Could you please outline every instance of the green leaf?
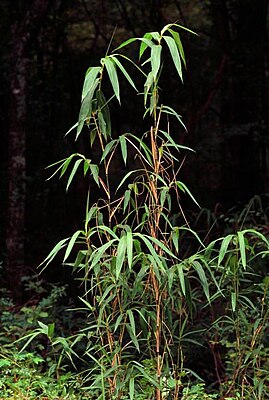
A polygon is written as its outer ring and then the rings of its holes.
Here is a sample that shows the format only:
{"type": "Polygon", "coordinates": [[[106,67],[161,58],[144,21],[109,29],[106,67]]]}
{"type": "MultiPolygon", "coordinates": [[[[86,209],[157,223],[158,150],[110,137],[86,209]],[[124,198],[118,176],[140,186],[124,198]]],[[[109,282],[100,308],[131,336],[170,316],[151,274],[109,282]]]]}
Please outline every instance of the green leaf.
{"type": "Polygon", "coordinates": [[[77,239],[82,232],[83,231],[79,230],[75,232],[72,236],[68,244],[63,261],[64,263],[70,254],[77,239]]]}
{"type": "Polygon", "coordinates": [[[163,38],[166,42],[170,51],[174,64],[179,75],[181,80],[183,81],[182,71],[181,62],[179,51],[175,41],[172,37],[168,36],[163,36],[163,38]]]}
{"type": "Polygon", "coordinates": [[[223,239],[219,252],[218,261],[218,266],[220,266],[223,260],[227,253],[227,250],[231,241],[234,237],[235,236],[231,234],[227,236],[223,239]]]}
{"type": "Polygon", "coordinates": [[[76,161],[70,174],[68,180],[66,188],[66,191],[68,191],[68,189],[76,173],[79,166],[83,160],[84,159],[80,159],[76,161]]]}
{"type": "Polygon", "coordinates": [[[127,80],[134,89],[138,92],[138,90],[135,85],[132,79],[126,70],[121,63],[117,58],[115,54],[114,56],[111,57],[115,63],[122,72],[127,80]]]}
{"type": "Polygon", "coordinates": [[[105,125],[105,132],[104,132],[106,137],[110,137],[111,135],[111,124],[110,111],[108,106],[108,102],[107,102],[105,97],[102,91],[97,89],[96,96],[99,109],[99,110],[102,114],[102,117],[104,121],[105,125]]]}
{"type": "Polygon", "coordinates": [[[95,164],[90,164],[90,167],[91,173],[94,179],[98,186],[100,186],[99,179],[99,167],[95,164]]]}
{"type": "Polygon", "coordinates": [[[132,342],[137,350],[139,352],[140,352],[140,348],[139,343],[136,336],[133,333],[133,331],[129,323],[125,323],[127,324],[125,325],[132,341],[132,342]]]}
{"type": "Polygon", "coordinates": [[[177,266],[178,273],[180,282],[180,284],[182,291],[182,292],[185,297],[186,293],[185,278],[184,273],[183,266],[180,264],[175,265],[177,266]]]}
{"type": "Polygon", "coordinates": [[[108,143],[107,144],[104,150],[101,158],[100,163],[103,161],[112,149],[118,142],[119,141],[115,139],[113,140],[112,140],[108,143]]]}
{"type": "Polygon", "coordinates": [[[98,85],[100,79],[96,79],[93,84],[91,88],[88,92],[86,96],[83,100],[81,106],[78,121],[77,132],[76,137],[76,141],[79,136],[81,132],[84,125],[84,123],[86,119],[91,117],[92,105],[92,101],[94,93],[98,85]]]}
{"type": "Polygon", "coordinates": [[[162,106],[162,112],[164,112],[168,114],[172,115],[177,118],[177,119],[182,126],[183,126],[186,131],[187,131],[187,129],[181,118],[181,117],[172,107],[166,106],[162,106]]]}
{"type": "Polygon", "coordinates": [[[127,255],[128,265],[130,270],[132,268],[133,256],[133,239],[132,232],[128,231],[126,235],[127,255]]]}
{"type": "Polygon", "coordinates": [[[179,51],[181,58],[186,68],[186,60],[184,51],[180,37],[178,32],[175,31],[171,29],[168,29],[168,30],[172,35],[179,51]]]}
{"type": "Polygon", "coordinates": [[[139,51],[139,60],[140,60],[144,53],[147,47],[151,47],[155,45],[154,44],[151,40],[152,36],[151,33],[146,33],[143,38],[139,39],[141,40],[141,43],[139,51]]]}
{"type": "MultiPolygon", "coordinates": [[[[92,89],[95,85],[95,83],[97,76],[100,72],[101,71],[101,67],[100,66],[98,67],[90,67],[87,72],[85,78],[83,86],[82,93],[81,101],[83,101],[83,100],[92,89]]],[[[99,79],[98,80],[99,82],[99,79]]]]}
{"type": "Polygon", "coordinates": [[[240,231],[237,233],[238,237],[239,247],[241,258],[243,268],[246,268],[247,264],[246,259],[246,246],[245,242],[244,233],[240,231]]]}
{"type": "Polygon", "coordinates": [[[125,212],[130,200],[131,192],[131,191],[129,188],[127,191],[126,189],[124,196],[123,211],[125,212]]]}
{"type": "Polygon", "coordinates": [[[113,239],[107,242],[103,245],[95,250],[94,251],[91,255],[89,260],[91,264],[90,266],[91,270],[95,265],[97,265],[101,259],[102,258],[107,256],[106,251],[108,248],[112,246],[112,244],[118,239],[113,239]]]}
{"type": "Polygon", "coordinates": [[[161,45],[154,45],[151,49],[151,65],[153,77],[156,79],[157,75],[159,71],[161,59],[161,55],[162,47],[161,45]]]}
{"type": "Polygon", "coordinates": [[[237,303],[236,293],[232,292],[231,295],[231,299],[232,311],[235,312],[237,303]]]}
{"type": "Polygon", "coordinates": [[[41,264],[39,264],[39,267],[44,264],[45,264],[45,269],[48,264],[49,264],[62,248],[66,246],[66,242],[70,239],[68,238],[64,238],[66,239],[63,239],[54,246],[54,247],[49,254],[41,264]]]}
{"type": "Polygon", "coordinates": [[[78,126],[78,122],[77,122],[66,132],[65,136],[66,136],[74,129],[78,126]]]}
{"type": "Polygon", "coordinates": [[[51,323],[49,324],[48,325],[47,334],[48,338],[52,339],[53,335],[54,335],[55,327],[55,323],[51,323]]]}
{"type": "Polygon", "coordinates": [[[151,89],[154,82],[154,76],[152,71],[151,70],[147,76],[146,83],[145,81],[144,88],[144,105],[146,105],[147,99],[148,94],[151,89]]]}
{"type": "Polygon", "coordinates": [[[200,207],[198,203],[190,191],[184,183],[179,181],[176,181],[176,183],[180,190],[182,190],[182,191],[187,193],[197,206],[200,207]]]}
{"type": "Polygon", "coordinates": [[[125,258],[127,246],[127,236],[125,235],[120,238],[120,239],[117,250],[116,265],[116,278],[118,279],[120,275],[125,258]]]}
{"type": "Polygon", "coordinates": [[[122,155],[124,162],[125,166],[127,162],[127,149],[126,140],[124,135],[120,135],[122,136],[119,136],[119,140],[121,148],[122,155]]]}
{"type": "Polygon", "coordinates": [[[135,321],[132,310],[127,310],[127,314],[129,318],[130,324],[132,330],[133,336],[137,337],[136,336],[136,332],[135,321]]]}
{"type": "Polygon", "coordinates": [[[131,38],[127,40],[120,44],[115,50],[115,51],[120,49],[130,44],[131,43],[132,43],[138,40],[137,38],[131,38]]]}
{"type": "Polygon", "coordinates": [[[135,380],[134,382],[134,377],[131,377],[129,381],[129,392],[130,400],[134,400],[134,395],[135,389],[134,391],[134,386],[135,380]]]}
{"type": "Polygon", "coordinates": [[[119,99],[118,100],[120,104],[120,100],[119,83],[116,69],[115,64],[111,57],[105,57],[103,60],[105,66],[109,76],[110,81],[117,99],[119,99]]]}
{"type": "Polygon", "coordinates": [[[196,271],[198,275],[202,286],[206,297],[208,301],[209,303],[210,301],[209,287],[208,282],[205,273],[201,265],[198,261],[194,260],[193,260],[191,264],[196,271]]]}

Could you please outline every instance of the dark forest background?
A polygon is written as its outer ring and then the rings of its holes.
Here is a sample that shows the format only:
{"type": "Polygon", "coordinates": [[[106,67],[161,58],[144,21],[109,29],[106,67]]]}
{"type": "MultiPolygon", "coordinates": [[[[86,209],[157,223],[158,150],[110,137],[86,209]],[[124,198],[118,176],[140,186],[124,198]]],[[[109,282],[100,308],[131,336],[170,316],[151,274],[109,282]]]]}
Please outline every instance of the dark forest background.
{"type": "MultiPolygon", "coordinates": [[[[178,85],[176,73],[173,68],[167,71],[161,85],[169,99],[165,100],[183,116],[189,132],[179,131],[177,141],[195,149],[195,155],[187,158],[181,171],[182,177],[203,208],[223,212],[239,202],[244,204],[255,195],[264,195],[269,192],[269,163],[268,142],[269,124],[268,95],[269,61],[268,22],[268,0],[95,0],[25,0],[17,1],[0,0],[1,11],[0,38],[1,54],[0,97],[1,101],[0,118],[1,141],[0,152],[0,234],[2,270],[1,274],[2,286],[7,284],[17,302],[21,300],[20,277],[36,268],[54,244],[74,231],[83,219],[85,196],[85,184],[82,179],[75,182],[66,197],[64,181],[57,179],[46,181],[50,173],[44,167],[76,151],[87,153],[88,143],[84,138],[75,143],[72,138],[64,138],[64,134],[77,120],[80,104],[80,95],[85,73],[89,66],[98,65],[108,46],[114,30],[113,48],[129,37],[142,35],[146,32],[161,29],[164,25],[175,21],[194,30],[199,36],[181,33],[187,57],[187,69],[184,86],[178,85]]],[[[114,131],[120,133],[140,128],[135,106],[122,87],[123,112],[115,111],[112,117],[114,131]]],[[[60,270],[55,271],[50,279],[59,279],[60,270]]]]}

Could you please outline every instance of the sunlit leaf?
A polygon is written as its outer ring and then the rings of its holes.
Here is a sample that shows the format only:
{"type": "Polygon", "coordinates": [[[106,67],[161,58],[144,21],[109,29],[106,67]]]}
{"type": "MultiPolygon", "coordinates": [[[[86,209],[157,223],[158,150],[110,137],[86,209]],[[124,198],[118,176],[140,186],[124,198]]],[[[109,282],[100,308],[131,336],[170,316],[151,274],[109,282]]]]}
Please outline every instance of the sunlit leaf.
{"type": "Polygon", "coordinates": [[[127,149],[126,140],[124,135],[121,135],[119,138],[120,145],[121,147],[121,151],[124,162],[125,166],[127,162],[127,149]]]}
{"type": "Polygon", "coordinates": [[[111,57],[115,63],[122,72],[127,80],[133,88],[137,91],[138,91],[138,90],[135,85],[132,79],[126,70],[116,56],[112,56],[114,57],[111,57]]]}
{"type": "Polygon", "coordinates": [[[125,235],[123,235],[120,239],[117,249],[116,266],[116,278],[118,279],[122,269],[123,264],[125,259],[127,246],[127,236],[125,235]]]}
{"type": "Polygon", "coordinates": [[[162,47],[161,45],[154,45],[151,49],[151,65],[153,77],[156,79],[157,75],[159,71],[161,59],[161,55],[162,47]]]}
{"type": "Polygon", "coordinates": [[[83,86],[82,93],[81,101],[85,100],[84,99],[91,90],[92,92],[92,89],[95,85],[95,83],[97,76],[100,72],[101,71],[101,67],[100,66],[98,67],[90,67],[87,72],[85,78],[83,86]]]}
{"type": "Polygon", "coordinates": [[[64,263],[70,254],[74,246],[74,243],[75,245],[77,239],[82,232],[83,231],[79,230],[75,232],[72,236],[68,244],[64,257],[63,261],[64,263]]]}
{"type": "Polygon", "coordinates": [[[118,100],[120,104],[120,98],[119,83],[116,68],[115,64],[111,57],[105,57],[103,60],[105,66],[109,76],[110,81],[117,99],[119,99],[118,100]]]}
{"type": "Polygon", "coordinates": [[[168,36],[163,36],[163,38],[166,42],[170,51],[174,64],[179,75],[182,81],[183,81],[182,70],[181,61],[179,51],[175,41],[172,37],[168,36]]]}
{"type": "Polygon", "coordinates": [[[76,173],[78,168],[83,161],[83,159],[78,159],[75,163],[71,172],[69,176],[68,181],[66,187],[66,191],[68,191],[68,189],[76,173]]]}
{"type": "Polygon", "coordinates": [[[177,46],[182,60],[186,68],[186,61],[184,51],[180,37],[179,33],[171,29],[168,29],[168,30],[171,34],[172,35],[177,46]]]}
{"type": "Polygon", "coordinates": [[[97,185],[100,186],[99,179],[98,180],[99,176],[99,169],[98,165],[94,164],[90,164],[90,167],[91,173],[97,185]]]}

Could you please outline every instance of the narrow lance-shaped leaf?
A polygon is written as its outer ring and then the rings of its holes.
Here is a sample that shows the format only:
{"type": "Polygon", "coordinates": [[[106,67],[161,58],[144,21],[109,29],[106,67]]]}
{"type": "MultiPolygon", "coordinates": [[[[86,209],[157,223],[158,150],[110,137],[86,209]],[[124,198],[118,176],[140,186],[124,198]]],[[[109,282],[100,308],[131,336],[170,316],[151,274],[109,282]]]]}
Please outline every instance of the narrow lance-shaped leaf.
{"type": "Polygon", "coordinates": [[[238,231],[240,232],[237,233],[238,237],[239,247],[241,258],[243,268],[246,268],[247,264],[246,259],[246,245],[244,236],[243,232],[238,231]]]}
{"type": "Polygon", "coordinates": [[[112,149],[118,142],[119,141],[115,139],[113,140],[108,143],[107,144],[103,152],[100,162],[101,163],[106,157],[112,149]]]}
{"type": "Polygon", "coordinates": [[[178,275],[179,277],[181,289],[184,296],[186,295],[186,293],[185,279],[183,267],[181,264],[177,264],[178,275]]]}
{"type": "Polygon", "coordinates": [[[111,57],[107,57],[103,59],[104,64],[108,73],[111,84],[113,88],[113,90],[120,104],[120,100],[119,83],[116,69],[115,64],[111,57]]]}
{"type": "Polygon", "coordinates": [[[111,126],[110,111],[108,105],[108,103],[110,100],[107,102],[105,97],[102,91],[101,90],[97,90],[96,94],[97,102],[99,110],[102,114],[103,120],[104,118],[106,132],[105,133],[107,137],[110,137],[111,135],[111,126]]]}
{"type": "Polygon", "coordinates": [[[133,241],[132,232],[128,231],[126,235],[127,253],[127,257],[129,269],[133,268],[132,267],[133,257],[133,241]]]}
{"type": "Polygon", "coordinates": [[[92,87],[94,87],[97,76],[101,70],[101,69],[100,65],[99,67],[90,67],[86,73],[86,74],[83,86],[82,93],[81,101],[83,101],[83,100],[92,89],[92,87]]]}
{"type": "Polygon", "coordinates": [[[70,174],[66,187],[66,191],[68,191],[68,189],[76,173],[79,166],[83,160],[84,159],[80,159],[76,161],[70,174]]]}
{"type": "Polygon", "coordinates": [[[49,254],[45,259],[39,266],[39,267],[44,264],[45,264],[45,266],[44,268],[51,262],[61,249],[65,247],[66,246],[66,242],[71,238],[67,238],[63,239],[54,246],[54,247],[49,254]]]}
{"type": "Polygon", "coordinates": [[[127,246],[127,239],[126,235],[125,235],[120,238],[120,239],[117,250],[116,265],[116,278],[118,279],[121,272],[122,268],[125,258],[127,246]]]}
{"type": "Polygon", "coordinates": [[[92,102],[93,96],[99,82],[99,79],[96,79],[88,92],[86,96],[83,100],[81,106],[78,121],[78,126],[77,128],[76,141],[79,136],[81,132],[84,125],[84,123],[86,119],[91,117],[92,106],[92,102]]]}
{"type": "Polygon", "coordinates": [[[218,261],[218,266],[220,266],[224,258],[227,253],[227,250],[231,241],[234,237],[235,236],[231,234],[227,236],[223,239],[219,252],[218,261]]]}
{"type": "Polygon", "coordinates": [[[127,80],[133,88],[137,91],[138,91],[138,90],[135,85],[132,79],[126,70],[116,56],[117,55],[115,55],[111,57],[115,63],[122,72],[127,80]]]}
{"type": "Polygon", "coordinates": [[[157,75],[159,71],[161,59],[161,55],[162,47],[161,45],[154,45],[151,49],[151,65],[153,77],[156,79],[157,75]]]}
{"type": "Polygon", "coordinates": [[[178,49],[175,41],[172,37],[168,36],[163,36],[163,38],[166,42],[170,51],[174,64],[179,75],[181,80],[183,81],[181,62],[181,61],[178,49]]]}
{"type": "Polygon", "coordinates": [[[99,167],[95,164],[90,164],[90,167],[91,173],[94,179],[98,186],[100,186],[99,179],[98,180],[99,176],[99,167]]]}
{"type": "Polygon", "coordinates": [[[68,244],[63,261],[64,263],[70,254],[77,239],[82,232],[83,231],[79,230],[75,232],[72,236],[68,244]]]}
{"type": "Polygon", "coordinates": [[[119,138],[120,145],[121,147],[121,151],[124,162],[125,166],[127,162],[127,149],[126,140],[124,135],[121,135],[119,138]]]}
{"type": "Polygon", "coordinates": [[[182,190],[182,191],[187,193],[197,206],[200,207],[198,203],[190,191],[184,183],[179,181],[176,181],[176,183],[180,190],[182,190]]]}
{"type": "Polygon", "coordinates": [[[171,29],[168,29],[169,33],[170,32],[174,39],[177,46],[182,60],[186,68],[186,60],[184,51],[180,37],[179,33],[171,29]]]}
{"type": "Polygon", "coordinates": [[[209,287],[207,279],[204,271],[200,263],[199,262],[194,260],[192,263],[193,268],[195,269],[198,275],[202,286],[205,294],[208,301],[209,302],[210,302],[209,287]]]}

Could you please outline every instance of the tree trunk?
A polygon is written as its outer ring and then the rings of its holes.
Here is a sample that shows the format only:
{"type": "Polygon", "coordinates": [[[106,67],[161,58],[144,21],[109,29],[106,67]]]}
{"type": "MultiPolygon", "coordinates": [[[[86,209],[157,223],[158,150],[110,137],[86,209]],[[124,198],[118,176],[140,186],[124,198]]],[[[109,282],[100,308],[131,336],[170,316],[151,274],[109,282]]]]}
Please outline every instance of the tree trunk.
{"type": "Polygon", "coordinates": [[[20,302],[22,293],[21,277],[23,273],[25,261],[24,247],[25,235],[25,219],[26,187],[26,160],[25,156],[26,146],[26,124],[27,102],[27,70],[28,60],[27,53],[29,42],[33,33],[35,34],[42,19],[46,14],[48,7],[48,1],[44,0],[34,0],[30,8],[25,14],[23,20],[14,22],[11,28],[11,53],[10,92],[10,120],[8,144],[8,201],[6,235],[6,248],[7,252],[6,267],[6,274],[10,289],[15,302],[20,302]]]}

